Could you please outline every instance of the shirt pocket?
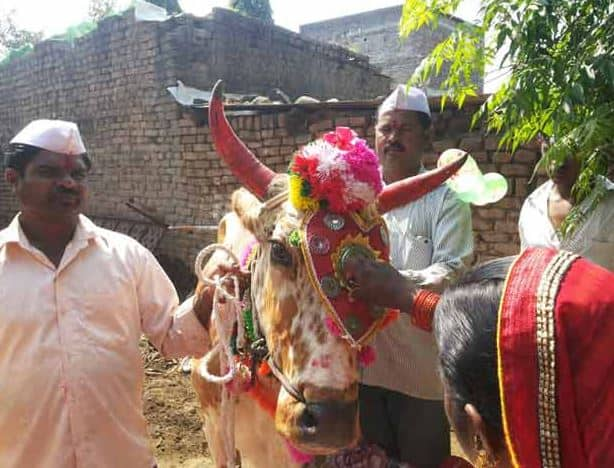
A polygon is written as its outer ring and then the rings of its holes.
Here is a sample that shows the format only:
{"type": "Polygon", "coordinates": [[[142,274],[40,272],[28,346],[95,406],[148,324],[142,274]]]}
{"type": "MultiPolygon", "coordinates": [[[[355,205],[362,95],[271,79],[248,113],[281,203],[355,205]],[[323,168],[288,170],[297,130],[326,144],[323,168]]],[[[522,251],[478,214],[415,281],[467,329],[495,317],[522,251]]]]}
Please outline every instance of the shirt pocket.
{"type": "Polygon", "coordinates": [[[95,290],[86,292],[75,305],[75,309],[79,310],[80,324],[86,329],[90,341],[94,341],[96,345],[102,345],[114,343],[125,343],[137,339],[140,334],[140,319],[136,309],[134,300],[128,291],[95,290]]]}
{"type": "Polygon", "coordinates": [[[429,237],[417,235],[418,236],[408,237],[410,245],[407,254],[407,268],[410,269],[417,270],[427,268],[432,263],[433,245],[432,241],[429,237]]]}

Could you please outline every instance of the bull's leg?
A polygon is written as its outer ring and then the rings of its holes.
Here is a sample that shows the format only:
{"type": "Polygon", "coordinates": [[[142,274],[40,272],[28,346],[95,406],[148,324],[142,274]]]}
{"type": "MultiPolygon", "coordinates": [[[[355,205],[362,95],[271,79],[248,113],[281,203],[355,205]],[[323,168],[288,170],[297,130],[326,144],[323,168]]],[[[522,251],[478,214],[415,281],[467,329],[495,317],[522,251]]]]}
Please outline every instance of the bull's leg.
{"type": "Polygon", "coordinates": [[[234,460],[227,460],[226,454],[224,448],[224,438],[220,419],[221,389],[218,385],[207,382],[196,372],[200,362],[201,361],[194,359],[192,363],[192,384],[198,396],[201,408],[201,412],[203,419],[203,429],[210,453],[217,468],[235,468],[234,460]]]}
{"type": "Polygon", "coordinates": [[[223,433],[221,430],[219,412],[216,408],[210,408],[203,412],[204,419],[203,430],[204,431],[210,453],[217,468],[234,468],[235,465],[234,460],[230,461],[226,459],[226,453],[224,449],[223,433]]]}

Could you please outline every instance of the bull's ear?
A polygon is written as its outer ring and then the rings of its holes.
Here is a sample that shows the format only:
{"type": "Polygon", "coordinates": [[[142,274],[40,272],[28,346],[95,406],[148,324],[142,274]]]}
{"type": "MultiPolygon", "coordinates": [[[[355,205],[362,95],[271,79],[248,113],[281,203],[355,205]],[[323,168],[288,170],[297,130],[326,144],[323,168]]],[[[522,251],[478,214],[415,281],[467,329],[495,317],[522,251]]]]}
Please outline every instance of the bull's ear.
{"type": "Polygon", "coordinates": [[[261,231],[262,231],[260,215],[264,206],[255,196],[245,189],[242,188],[235,191],[232,196],[231,202],[232,208],[239,218],[241,222],[256,238],[261,239],[262,235],[261,231]]]}

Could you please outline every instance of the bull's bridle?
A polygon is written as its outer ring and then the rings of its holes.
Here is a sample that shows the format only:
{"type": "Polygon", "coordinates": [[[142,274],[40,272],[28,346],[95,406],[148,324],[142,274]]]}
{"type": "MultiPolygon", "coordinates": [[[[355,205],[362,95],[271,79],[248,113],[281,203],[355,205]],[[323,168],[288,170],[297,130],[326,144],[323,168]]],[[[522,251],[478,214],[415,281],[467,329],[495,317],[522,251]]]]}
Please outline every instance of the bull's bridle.
{"type": "Polygon", "coordinates": [[[266,362],[272,373],[276,378],[287,393],[296,400],[304,404],[307,403],[305,398],[299,390],[290,382],[276,362],[271,353],[265,337],[260,327],[260,319],[254,295],[254,289],[251,284],[251,282],[254,277],[254,271],[256,264],[256,258],[254,258],[249,265],[250,272],[250,297],[252,314],[254,325],[254,330],[255,340],[249,344],[249,352],[252,365],[251,374],[252,372],[252,379],[256,378],[256,370],[261,362],[266,362]]]}

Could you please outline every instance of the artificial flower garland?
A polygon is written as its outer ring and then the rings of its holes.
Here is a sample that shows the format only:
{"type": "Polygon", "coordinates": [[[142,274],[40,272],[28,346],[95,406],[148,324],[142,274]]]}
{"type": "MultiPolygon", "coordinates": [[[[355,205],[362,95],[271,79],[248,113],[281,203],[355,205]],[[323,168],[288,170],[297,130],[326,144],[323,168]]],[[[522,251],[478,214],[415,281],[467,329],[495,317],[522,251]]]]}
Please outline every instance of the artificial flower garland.
{"type": "Polygon", "coordinates": [[[302,211],[316,211],[322,207],[334,213],[344,213],[361,210],[374,201],[383,188],[383,182],[380,164],[376,153],[349,127],[337,127],[335,131],[326,133],[323,137],[305,146],[295,154],[289,168],[289,198],[294,207],[302,211]]]}

